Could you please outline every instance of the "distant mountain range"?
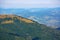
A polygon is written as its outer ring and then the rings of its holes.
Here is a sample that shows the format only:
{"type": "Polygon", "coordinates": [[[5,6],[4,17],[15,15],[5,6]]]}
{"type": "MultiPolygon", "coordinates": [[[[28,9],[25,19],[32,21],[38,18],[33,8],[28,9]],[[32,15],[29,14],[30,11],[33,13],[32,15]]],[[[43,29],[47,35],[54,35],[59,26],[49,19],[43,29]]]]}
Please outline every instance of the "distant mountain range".
{"type": "Polygon", "coordinates": [[[0,40],[60,40],[60,31],[46,26],[46,25],[40,23],[40,24],[37,22],[23,17],[15,15],[0,15],[0,40]]]}
{"type": "Polygon", "coordinates": [[[38,22],[39,23],[44,24],[48,26],[52,26],[50,27],[56,28],[60,27],[59,23],[60,25],[60,8],[34,8],[26,9],[22,8],[18,9],[12,9],[14,8],[6,9],[0,8],[0,14],[13,14],[17,15],[30,19],[38,22]],[[32,18],[31,19],[31,17],[32,17],[32,18]],[[54,22],[51,22],[52,21],[54,22]],[[56,27],[54,27],[54,26],[55,26],[56,27]]]}

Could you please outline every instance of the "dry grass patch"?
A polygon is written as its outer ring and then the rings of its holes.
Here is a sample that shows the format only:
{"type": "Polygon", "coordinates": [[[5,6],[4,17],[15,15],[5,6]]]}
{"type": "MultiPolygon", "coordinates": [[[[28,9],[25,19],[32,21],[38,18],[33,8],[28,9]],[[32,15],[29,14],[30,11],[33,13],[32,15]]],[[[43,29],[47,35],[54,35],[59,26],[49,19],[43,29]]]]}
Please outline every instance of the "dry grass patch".
{"type": "Polygon", "coordinates": [[[13,23],[13,20],[8,20],[1,22],[1,24],[6,24],[13,23]]]}

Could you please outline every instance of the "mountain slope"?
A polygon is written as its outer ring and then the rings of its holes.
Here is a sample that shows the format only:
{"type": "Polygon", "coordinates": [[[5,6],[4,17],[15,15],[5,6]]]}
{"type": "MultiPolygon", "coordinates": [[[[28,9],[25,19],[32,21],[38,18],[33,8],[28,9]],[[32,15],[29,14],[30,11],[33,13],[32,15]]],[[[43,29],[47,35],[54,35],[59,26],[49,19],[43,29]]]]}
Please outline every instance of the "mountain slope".
{"type": "Polygon", "coordinates": [[[32,20],[27,19],[19,16],[13,15],[0,15],[0,40],[60,40],[60,31],[58,30],[57,30],[50,28],[43,24],[40,24],[32,20]]]}

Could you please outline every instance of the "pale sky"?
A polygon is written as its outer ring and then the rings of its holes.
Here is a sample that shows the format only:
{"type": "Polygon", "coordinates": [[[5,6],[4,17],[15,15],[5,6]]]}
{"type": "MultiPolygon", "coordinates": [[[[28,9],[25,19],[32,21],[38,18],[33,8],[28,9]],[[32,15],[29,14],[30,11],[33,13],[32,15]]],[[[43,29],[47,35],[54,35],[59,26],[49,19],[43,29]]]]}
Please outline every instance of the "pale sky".
{"type": "Polygon", "coordinates": [[[60,0],[0,0],[0,8],[49,8],[60,7],[60,0]]]}

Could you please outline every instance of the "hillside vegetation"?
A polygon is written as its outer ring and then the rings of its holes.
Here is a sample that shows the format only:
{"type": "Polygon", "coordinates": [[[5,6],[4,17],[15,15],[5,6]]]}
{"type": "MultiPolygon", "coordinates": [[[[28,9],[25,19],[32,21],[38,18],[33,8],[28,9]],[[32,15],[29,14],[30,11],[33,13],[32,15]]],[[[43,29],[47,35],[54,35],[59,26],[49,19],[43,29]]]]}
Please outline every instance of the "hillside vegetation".
{"type": "Polygon", "coordinates": [[[40,24],[32,20],[30,20],[26,18],[20,17],[22,16],[12,15],[0,15],[0,40],[60,40],[60,31],[58,30],[56,30],[52,28],[45,26],[47,25],[41,24],[40,24]]]}

